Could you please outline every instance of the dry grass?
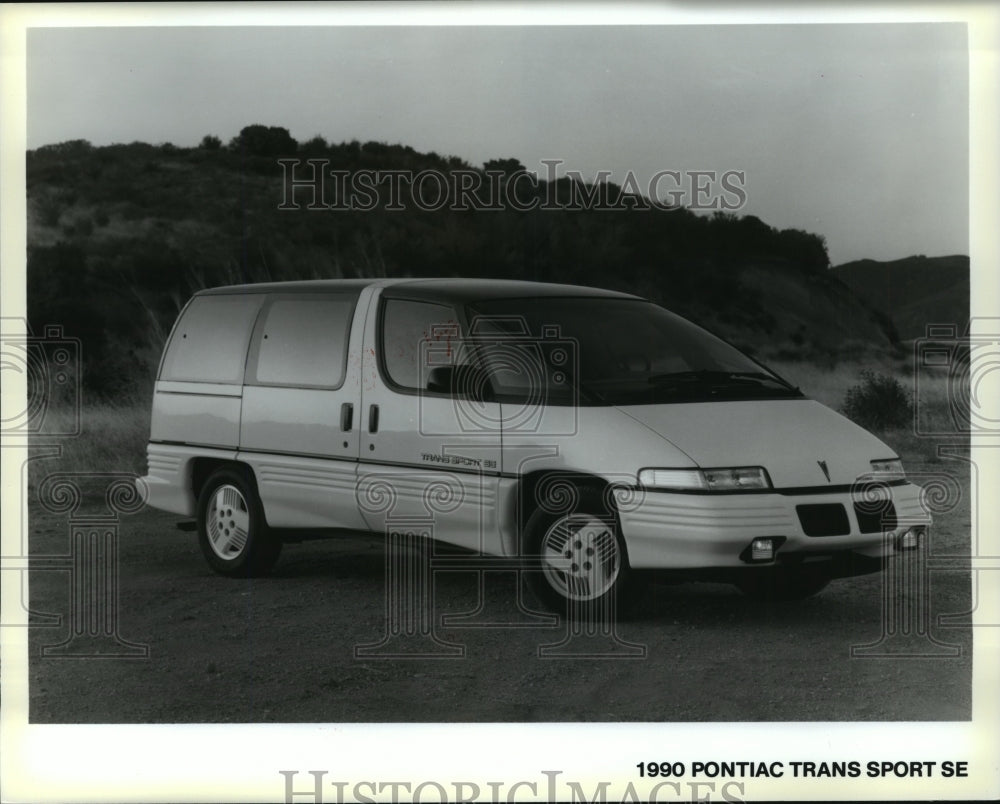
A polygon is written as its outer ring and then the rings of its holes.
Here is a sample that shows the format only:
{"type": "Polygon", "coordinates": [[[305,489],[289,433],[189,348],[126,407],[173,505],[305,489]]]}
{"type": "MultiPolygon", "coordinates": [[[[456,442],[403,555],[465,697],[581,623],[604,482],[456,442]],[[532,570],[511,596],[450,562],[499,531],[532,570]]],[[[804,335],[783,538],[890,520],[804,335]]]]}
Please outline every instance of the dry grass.
{"type": "Polygon", "coordinates": [[[768,360],[767,365],[787,380],[800,388],[808,396],[835,410],[841,409],[847,389],[861,381],[861,371],[867,369],[877,372],[899,377],[906,387],[910,387],[910,380],[902,376],[897,364],[886,361],[875,363],[867,361],[863,363],[844,362],[830,368],[811,363],[768,360]]]}
{"type": "Polygon", "coordinates": [[[862,382],[861,372],[866,369],[896,378],[908,392],[914,404],[914,420],[911,426],[873,430],[874,434],[895,449],[906,462],[937,462],[937,446],[943,443],[954,444],[956,439],[953,421],[952,401],[955,394],[962,395],[961,389],[953,387],[947,371],[932,373],[925,370],[915,377],[908,362],[886,358],[880,361],[846,362],[828,368],[809,363],[769,361],[768,365],[789,381],[798,386],[808,396],[835,410],[842,412],[848,389],[862,382]],[[944,433],[945,435],[931,436],[926,433],[944,433]]]}
{"type": "Polygon", "coordinates": [[[148,405],[129,405],[93,404],[82,407],[80,423],[80,434],[75,436],[46,437],[45,432],[64,432],[73,428],[74,412],[67,408],[47,410],[43,432],[32,440],[31,453],[37,455],[47,452],[45,446],[51,444],[59,445],[62,451],[58,457],[45,458],[32,463],[29,475],[29,483],[53,472],[95,472],[144,474],[145,470],[145,454],[149,433],[150,412],[148,405]]]}

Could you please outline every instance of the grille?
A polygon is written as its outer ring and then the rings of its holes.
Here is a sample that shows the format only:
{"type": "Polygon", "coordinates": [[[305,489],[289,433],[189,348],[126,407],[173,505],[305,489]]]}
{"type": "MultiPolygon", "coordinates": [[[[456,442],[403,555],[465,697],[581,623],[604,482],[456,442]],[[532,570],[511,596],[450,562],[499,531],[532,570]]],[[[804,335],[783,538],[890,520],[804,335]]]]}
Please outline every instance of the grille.
{"type": "Polygon", "coordinates": [[[846,510],[841,503],[835,504],[807,504],[795,506],[801,525],[806,536],[815,537],[845,535],[850,533],[850,524],[848,520],[846,510]]]}
{"type": "Polygon", "coordinates": [[[873,503],[854,502],[854,510],[858,523],[861,533],[872,533],[895,530],[897,526],[897,519],[895,507],[891,500],[873,503]]]}

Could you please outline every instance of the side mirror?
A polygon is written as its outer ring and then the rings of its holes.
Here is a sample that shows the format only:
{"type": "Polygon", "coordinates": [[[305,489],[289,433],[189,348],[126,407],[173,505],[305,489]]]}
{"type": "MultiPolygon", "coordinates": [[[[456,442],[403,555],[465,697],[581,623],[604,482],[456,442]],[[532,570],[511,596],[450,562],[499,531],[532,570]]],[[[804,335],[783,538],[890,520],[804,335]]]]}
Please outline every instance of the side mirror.
{"type": "Polygon", "coordinates": [[[427,374],[426,387],[428,391],[447,394],[453,397],[469,398],[479,401],[485,401],[492,391],[487,373],[478,366],[466,364],[432,367],[427,374]]]}

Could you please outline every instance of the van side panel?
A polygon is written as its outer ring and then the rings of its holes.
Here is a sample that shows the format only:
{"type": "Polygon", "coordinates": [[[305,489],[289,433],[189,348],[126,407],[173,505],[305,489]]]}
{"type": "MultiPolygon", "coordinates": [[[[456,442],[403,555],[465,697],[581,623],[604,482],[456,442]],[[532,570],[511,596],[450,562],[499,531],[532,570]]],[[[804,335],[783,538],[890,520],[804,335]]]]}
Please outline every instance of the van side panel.
{"type": "Polygon", "coordinates": [[[356,498],[356,463],[280,454],[240,452],[239,461],[250,466],[254,472],[268,524],[273,527],[290,528],[341,528],[362,530],[366,527],[359,513],[356,498]]]}
{"type": "Polygon", "coordinates": [[[358,402],[349,393],[303,388],[266,388],[247,386],[243,388],[243,406],[240,447],[246,451],[313,456],[351,461],[353,474],[353,464],[357,459],[357,422],[352,420],[350,431],[341,430],[342,404],[354,405],[349,417],[358,419],[358,402]]]}
{"type": "Polygon", "coordinates": [[[160,381],[155,384],[150,440],[154,442],[169,442],[183,444],[195,444],[207,446],[236,448],[239,443],[241,405],[241,387],[235,385],[160,381]]]}

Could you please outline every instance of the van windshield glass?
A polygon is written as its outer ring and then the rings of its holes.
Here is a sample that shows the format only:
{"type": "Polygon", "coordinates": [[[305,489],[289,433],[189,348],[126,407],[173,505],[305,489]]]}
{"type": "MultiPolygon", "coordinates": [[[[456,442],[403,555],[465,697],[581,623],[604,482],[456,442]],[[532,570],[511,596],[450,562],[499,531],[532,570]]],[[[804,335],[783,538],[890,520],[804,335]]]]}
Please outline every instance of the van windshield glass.
{"type": "Polygon", "coordinates": [[[532,398],[552,404],[654,404],[674,402],[800,397],[802,393],[730,345],[692,323],[652,303],[641,300],[605,298],[540,298],[480,301],[467,306],[471,337],[500,397],[532,398]]]}

